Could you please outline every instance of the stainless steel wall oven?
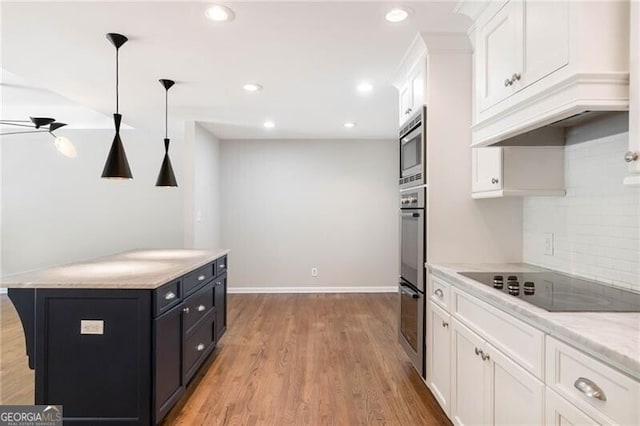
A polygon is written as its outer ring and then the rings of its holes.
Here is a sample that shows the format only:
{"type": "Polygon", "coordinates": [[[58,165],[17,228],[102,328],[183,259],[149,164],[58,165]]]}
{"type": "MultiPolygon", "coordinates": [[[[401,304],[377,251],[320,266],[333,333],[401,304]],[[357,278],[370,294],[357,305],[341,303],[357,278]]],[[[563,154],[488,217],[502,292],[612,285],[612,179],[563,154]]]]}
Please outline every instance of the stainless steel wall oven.
{"type": "Polygon", "coordinates": [[[426,159],[426,107],[422,107],[419,111],[406,122],[401,128],[399,134],[400,160],[400,169],[399,184],[401,189],[419,186],[426,183],[426,169],[425,171],[426,159]]]}
{"type": "Polygon", "coordinates": [[[424,335],[425,325],[425,282],[424,271],[426,234],[425,229],[425,187],[420,187],[401,192],[400,216],[401,230],[401,241],[399,291],[400,296],[399,309],[399,340],[420,375],[424,377],[425,367],[424,335]]]}

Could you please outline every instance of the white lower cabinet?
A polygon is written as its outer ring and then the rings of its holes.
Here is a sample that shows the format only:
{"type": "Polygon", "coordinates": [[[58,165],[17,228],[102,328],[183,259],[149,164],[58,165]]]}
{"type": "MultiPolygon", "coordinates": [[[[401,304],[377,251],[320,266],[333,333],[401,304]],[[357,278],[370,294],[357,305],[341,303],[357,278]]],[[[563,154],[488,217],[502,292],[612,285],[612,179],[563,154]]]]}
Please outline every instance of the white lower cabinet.
{"type": "Polygon", "coordinates": [[[445,413],[450,414],[451,365],[451,321],[450,314],[438,306],[432,301],[428,301],[427,340],[427,383],[433,394],[445,413]]]}
{"type": "Polygon", "coordinates": [[[546,393],[546,410],[545,425],[562,426],[573,425],[571,426],[602,425],[584,413],[555,392],[552,390],[547,388],[546,393]]]}
{"type": "Polygon", "coordinates": [[[543,423],[543,414],[544,384],[532,375],[512,361],[481,337],[454,318],[452,322],[453,344],[453,384],[451,417],[455,425],[477,425],[482,424],[507,425],[538,425],[543,423]]]}

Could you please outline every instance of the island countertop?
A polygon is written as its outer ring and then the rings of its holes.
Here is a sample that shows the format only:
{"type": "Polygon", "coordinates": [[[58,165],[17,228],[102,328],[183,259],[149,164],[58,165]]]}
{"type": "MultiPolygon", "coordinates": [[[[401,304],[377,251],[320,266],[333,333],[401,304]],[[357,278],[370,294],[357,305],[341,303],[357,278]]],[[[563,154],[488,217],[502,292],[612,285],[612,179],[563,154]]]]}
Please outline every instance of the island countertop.
{"type": "Polygon", "coordinates": [[[9,288],[54,288],[69,289],[80,288],[103,289],[155,289],[170,281],[229,253],[229,249],[196,250],[192,249],[139,249],[80,262],[57,266],[3,277],[0,282],[0,287],[9,288]]]}
{"type": "Polygon", "coordinates": [[[426,265],[434,275],[444,278],[454,285],[480,299],[526,322],[556,338],[578,348],[607,363],[615,366],[635,378],[640,380],[640,313],[584,312],[550,312],[513,297],[459,274],[462,272],[485,272],[498,271],[521,272],[533,272],[543,270],[530,264],[511,264],[430,264],[426,265]]]}

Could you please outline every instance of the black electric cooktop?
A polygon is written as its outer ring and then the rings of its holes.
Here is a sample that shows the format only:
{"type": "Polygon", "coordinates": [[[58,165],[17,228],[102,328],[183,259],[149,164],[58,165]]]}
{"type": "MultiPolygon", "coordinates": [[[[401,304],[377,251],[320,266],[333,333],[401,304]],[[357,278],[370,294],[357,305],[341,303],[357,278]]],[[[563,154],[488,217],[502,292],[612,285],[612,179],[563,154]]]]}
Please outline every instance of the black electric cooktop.
{"type": "Polygon", "coordinates": [[[525,273],[503,272],[464,272],[460,274],[507,294],[521,299],[550,312],[640,312],[640,294],[601,284],[593,281],[549,271],[550,272],[529,272],[525,273]]]}

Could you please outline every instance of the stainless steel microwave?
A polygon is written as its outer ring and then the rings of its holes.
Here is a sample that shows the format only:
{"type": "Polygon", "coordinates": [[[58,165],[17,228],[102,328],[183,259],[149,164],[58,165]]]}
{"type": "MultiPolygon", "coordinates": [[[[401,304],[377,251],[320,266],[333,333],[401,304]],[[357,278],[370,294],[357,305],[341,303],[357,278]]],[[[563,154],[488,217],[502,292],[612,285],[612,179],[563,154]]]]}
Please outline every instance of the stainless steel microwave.
{"type": "Polygon", "coordinates": [[[422,185],[426,184],[426,110],[424,106],[401,127],[399,134],[400,160],[400,172],[399,185],[401,189],[422,185]]]}

